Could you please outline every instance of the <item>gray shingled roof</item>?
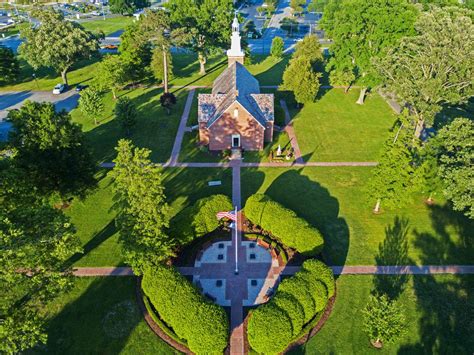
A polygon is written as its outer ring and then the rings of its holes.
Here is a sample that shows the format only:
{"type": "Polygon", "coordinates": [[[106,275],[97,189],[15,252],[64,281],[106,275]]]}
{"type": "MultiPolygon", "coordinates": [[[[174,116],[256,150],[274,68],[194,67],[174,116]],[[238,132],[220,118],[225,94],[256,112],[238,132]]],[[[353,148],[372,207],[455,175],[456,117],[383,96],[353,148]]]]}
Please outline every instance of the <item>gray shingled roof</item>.
{"type": "Polygon", "coordinates": [[[224,112],[233,102],[238,101],[264,128],[266,121],[274,120],[273,94],[260,94],[259,83],[252,75],[242,64],[235,62],[229,67],[214,81],[213,85],[212,94],[200,94],[198,97],[198,118],[199,122],[207,122],[208,127],[212,125],[224,112]]]}

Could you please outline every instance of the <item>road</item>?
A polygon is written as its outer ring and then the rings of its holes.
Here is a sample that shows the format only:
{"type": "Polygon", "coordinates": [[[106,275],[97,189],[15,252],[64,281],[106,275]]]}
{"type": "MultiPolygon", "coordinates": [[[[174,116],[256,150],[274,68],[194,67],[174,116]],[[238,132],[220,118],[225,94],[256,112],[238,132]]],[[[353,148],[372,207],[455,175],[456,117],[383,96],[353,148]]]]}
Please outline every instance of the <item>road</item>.
{"type": "Polygon", "coordinates": [[[63,109],[69,112],[77,106],[79,95],[74,89],[72,89],[59,95],[53,95],[51,91],[31,91],[9,92],[0,92],[0,122],[6,118],[9,110],[20,108],[24,103],[27,100],[39,102],[50,102],[54,103],[57,110],[61,110],[63,109]]]}

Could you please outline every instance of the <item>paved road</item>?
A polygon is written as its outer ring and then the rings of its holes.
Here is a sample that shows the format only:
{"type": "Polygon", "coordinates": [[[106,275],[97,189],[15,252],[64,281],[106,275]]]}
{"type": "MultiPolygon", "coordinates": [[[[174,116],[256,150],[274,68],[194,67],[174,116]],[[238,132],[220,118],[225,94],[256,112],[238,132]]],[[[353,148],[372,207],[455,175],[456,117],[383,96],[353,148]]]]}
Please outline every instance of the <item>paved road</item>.
{"type": "Polygon", "coordinates": [[[27,100],[39,102],[51,102],[55,104],[57,110],[61,110],[63,109],[69,112],[77,106],[79,95],[76,91],[70,90],[59,95],[53,95],[51,91],[31,91],[9,92],[0,92],[0,121],[4,120],[7,116],[9,110],[20,108],[24,103],[27,100]]]}

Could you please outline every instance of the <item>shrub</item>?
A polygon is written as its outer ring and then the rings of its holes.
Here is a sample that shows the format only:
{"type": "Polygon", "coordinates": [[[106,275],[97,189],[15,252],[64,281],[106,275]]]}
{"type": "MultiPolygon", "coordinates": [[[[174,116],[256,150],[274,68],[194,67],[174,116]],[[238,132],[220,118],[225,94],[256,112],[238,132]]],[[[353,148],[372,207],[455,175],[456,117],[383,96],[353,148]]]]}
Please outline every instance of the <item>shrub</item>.
{"type": "Polygon", "coordinates": [[[335,289],[335,283],[333,273],[331,269],[321,261],[315,259],[311,259],[305,261],[302,266],[302,269],[310,272],[317,277],[317,279],[323,283],[326,287],[328,295],[328,298],[330,298],[334,295],[335,289]]]}
{"type": "Polygon", "coordinates": [[[334,295],[334,281],[331,270],[321,262],[316,260],[309,260],[304,262],[302,269],[293,276],[282,281],[274,297],[265,305],[253,312],[248,324],[249,343],[253,349],[260,353],[278,353],[282,351],[292,342],[310,330],[316,324],[327,304],[329,288],[334,295]],[[291,326],[291,336],[287,336],[289,332],[288,326],[291,326]],[[321,279],[326,279],[328,287],[321,279]]]}
{"type": "Polygon", "coordinates": [[[278,353],[283,351],[289,343],[291,341],[293,332],[291,321],[286,312],[273,303],[269,303],[261,306],[252,312],[248,325],[248,339],[253,349],[259,353],[278,353]]]}
{"type": "Polygon", "coordinates": [[[187,244],[196,238],[201,237],[213,231],[218,227],[220,222],[217,219],[216,214],[221,211],[228,211],[232,210],[232,203],[228,196],[218,194],[198,200],[194,205],[186,208],[177,215],[171,222],[171,229],[176,238],[180,240],[181,244],[187,244]]]}
{"type": "Polygon", "coordinates": [[[324,243],[323,238],[319,231],[303,219],[298,217],[294,212],[286,208],[262,194],[256,194],[249,197],[245,206],[245,214],[247,218],[255,224],[272,233],[273,236],[277,238],[285,245],[292,248],[305,255],[309,256],[318,254],[322,250],[324,243]]]}
{"type": "Polygon", "coordinates": [[[174,269],[164,266],[155,266],[144,271],[142,284],[143,289],[161,318],[176,334],[180,338],[186,340],[191,351],[197,354],[222,353],[228,342],[229,323],[224,308],[212,303],[200,294],[198,290],[174,269]]]}

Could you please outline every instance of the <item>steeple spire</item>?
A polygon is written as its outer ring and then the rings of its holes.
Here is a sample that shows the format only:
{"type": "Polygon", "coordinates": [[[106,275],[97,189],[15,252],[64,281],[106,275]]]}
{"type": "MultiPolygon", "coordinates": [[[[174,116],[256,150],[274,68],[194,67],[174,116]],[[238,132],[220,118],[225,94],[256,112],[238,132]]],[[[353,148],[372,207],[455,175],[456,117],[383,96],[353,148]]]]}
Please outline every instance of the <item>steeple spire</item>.
{"type": "Polygon", "coordinates": [[[244,53],[241,48],[241,42],[240,29],[239,22],[237,17],[237,13],[236,11],[232,24],[231,47],[227,52],[229,66],[231,66],[234,62],[238,62],[244,65],[244,53]]]}

